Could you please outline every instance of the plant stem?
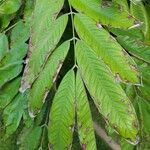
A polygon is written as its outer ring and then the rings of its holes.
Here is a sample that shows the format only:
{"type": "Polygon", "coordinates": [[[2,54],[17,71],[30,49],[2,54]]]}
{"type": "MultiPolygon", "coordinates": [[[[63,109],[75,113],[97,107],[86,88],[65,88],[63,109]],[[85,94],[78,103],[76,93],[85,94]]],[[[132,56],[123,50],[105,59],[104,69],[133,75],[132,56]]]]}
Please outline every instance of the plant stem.
{"type": "Polygon", "coordinates": [[[72,10],[71,4],[69,2],[70,13],[71,17],[72,29],[72,34],[73,38],[71,39],[73,39],[74,51],[74,65],[76,68],[77,64],[76,66],[76,61],[75,48],[76,39],[77,39],[75,36],[75,32],[74,21],[74,17],[73,16],[74,12],[72,10]]]}

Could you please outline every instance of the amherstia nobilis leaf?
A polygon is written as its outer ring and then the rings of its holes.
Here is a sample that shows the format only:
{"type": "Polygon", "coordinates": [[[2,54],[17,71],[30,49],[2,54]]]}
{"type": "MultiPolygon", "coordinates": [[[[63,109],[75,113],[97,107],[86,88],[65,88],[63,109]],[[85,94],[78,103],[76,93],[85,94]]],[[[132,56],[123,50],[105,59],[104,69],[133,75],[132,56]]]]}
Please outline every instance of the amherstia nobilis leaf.
{"type": "MultiPolygon", "coordinates": [[[[30,30],[30,26],[29,22],[27,22],[23,23],[23,21],[19,21],[18,23],[17,21],[17,24],[13,29],[11,33],[11,37],[10,41],[11,40],[10,46],[13,50],[14,49],[19,46],[23,43],[25,43],[29,38],[30,30]]],[[[21,50],[20,51],[21,53],[21,50]]]]}
{"type": "Polygon", "coordinates": [[[0,67],[0,88],[6,83],[19,75],[22,70],[23,64],[22,66],[22,61],[18,61],[20,62],[10,64],[6,66],[2,67],[0,67]]]}
{"type": "Polygon", "coordinates": [[[34,150],[38,148],[36,147],[38,147],[42,132],[42,128],[39,126],[34,126],[36,127],[31,127],[27,129],[24,129],[21,134],[20,138],[18,142],[19,148],[19,150],[26,150],[24,149],[29,150],[34,150]]]}
{"type": "Polygon", "coordinates": [[[130,53],[136,57],[140,59],[145,61],[146,62],[150,63],[150,46],[143,44],[145,43],[137,39],[132,38],[128,36],[118,36],[117,39],[118,41],[124,48],[125,49],[130,53]]]}
{"type": "Polygon", "coordinates": [[[53,84],[54,83],[57,76],[60,70],[64,60],[66,56],[70,46],[70,42],[68,41],[65,42],[57,48],[56,49],[48,59],[46,64],[43,70],[39,75],[39,76],[33,85],[30,90],[29,99],[29,107],[30,111],[34,114],[36,114],[41,108],[48,93],[53,84]]]}
{"type": "Polygon", "coordinates": [[[144,99],[140,97],[137,97],[139,110],[139,119],[141,120],[140,124],[141,122],[141,125],[142,139],[147,143],[143,144],[142,142],[141,147],[141,149],[149,149],[150,147],[150,142],[149,144],[150,138],[150,130],[149,126],[150,122],[149,118],[150,114],[150,103],[144,99]]]}
{"type": "Polygon", "coordinates": [[[0,63],[0,87],[1,87],[6,83],[16,77],[21,73],[23,66],[23,58],[24,58],[26,54],[28,49],[28,45],[25,43],[29,37],[29,25],[24,23],[20,21],[12,30],[11,35],[11,42],[12,40],[10,51],[8,48],[8,42],[6,37],[4,38],[2,44],[3,42],[3,50],[5,47],[5,54],[1,60],[0,63]],[[24,34],[22,35],[20,35],[20,25],[24,34]]]}
{"type": "Polygon", "coordinates": [[[142,26],[141,27],[143,32],[145,36],[145,43],[150,44],[150,17],[149,13],[143,3],[144,2],[139,2],[138,4],[134,4],[133,1],[130,6],[130,9],[133,16],[134,16],[142,22],[142,26]]]}
{"type": "Polygon", "coordinates": [[[96,141],[94,132],[93,123],[92,117],[89,105],[88,100],[83,82],[79,73],[77,73],[76,80],[76,103],[77,121],[78,133],[80,141],[80,142],[82,149],[86,148],[86,150],[96,150],[96,141]]]}
{"type": "Polygon", "coordinates": [[[22,81],[22,86],[20,90],[22,92],[31,87],[32,84],[42,70],[49,56],[55,48],[59,41],[66,27],[68,20],[68,15],[64,15],[60,16],[57,20],[56,18],[63,5],[64,1],[65,0],[59,0],[55,1],[51,0],[49,1],[45,0],[41,1],[42,0],[37,0],[36,2],[35,9],[33,14],[33,18],[31,28],[31,37],[29,46],[28,59],[29,59],[25,68],[25,69],[22,81]],[[50,6],[53,9],[49,9],[50,6]],[[51,34],[46,34],[49,33],[51,34]]]}
{"type": "Polygon", "coordinates": [[[8,45],[8,41],[7,37],[4,33],[0,33],[0,64],[1,62],[1,61],[8,51],[9,50],[8,45]]]}
{"type": "Polygon", "coordinates": [[[24,110],[27,106],[27,93],[18,93],[18,94],[8,106],[4,109],[3,116],[3,121],[6,127],[5,129],[6,131],[6,135],[5,133],[6,138],[8,137],[15,132],[19,125],[23,114],[24,112],[24,110]]]}
{"type": "Polygon", "coordinates": [[[76,53],[77,61],[79,66],[79,70],[86,85],[90,93],[93,98],[96,105],[99,111],[104,117],[109,124],[122,136],[125,138],[130,139],[131,142],[136,143],[137,143],[138,125],[138,123],[134,108],[126,95],[119,84],[116,82],[112,74],[109,69],[100,58],[98,58],[91,48],[81,41],[78,41],[76,45],[76,53]]]}
{"type": "Polygon", "coordinates": [[[75,77],[74,72],[75,71],[71,70],[65,76],[61,82],[59,87],[57,91],[53,101],[51,110],[49,118],[48,132],[50,147],[55,150],[66,149],[71,149],[73,133],[74,129],[75,119],[75,77]]]}
{"type": "Polygon", "coordinates": [[[98,23],[98,22],[104,25],[106,25],[114,27],[128,28],[134,25],[135,21],[135,19],[123,8],[117,6],[119,5],[114,3],[109,5],[109,2],[107,1],[106,4],[99,0],[69,0],[73,7],[80,12],[83,13],[92,18],[98,23]],[[107,3],[108,2],[108,5],[107,3]]]}
{"type": "Polygon", "coordinates": [[[125,51],[117,42],[100,24],[96,24],[96,22],[86,16],[81,14],[77,14],[76,16],[75,14],[75,27],[78,34],[80,38],[86,42],[92,49],[97,55],[99,58],[103,59],[105,63],[109,66],[113,73],[117,76],[119,75],[119,77],[122,81],[134,83],[132,84],[139,84],[139,74],[137,71],[136,65],[135,63],[125,51]]]}
{"type": "Polygon", "coordinates": [[[0,91],[0,110],[5,108],[13,99],[18,92],[21,82],[21,78],[19,77],[6,84],[4,86],[0,91]]]}
{"type": "Polygon", "coordinates": [[[108,29],[110,30],[110,33],[111,31],[114,35],[119,36],[117,35],[122,36],[131,36],[129,37],[133,38],[143,41],[144,39],[144,35],[140,29],[141,28],[135,28],[126,30],[126,29],[112,28],[108,29]]]}
{"type": "Polygon", "coordinates": [[[5,2],[4,0],[0,6],[0,14],[11,14],[17,11],[21,5],[22,3],[22,1],[20,0],[12,0],[14,1],[10,0],[5,0],[5,2]]]}
{"type": "MultiPolygon", "coordinates": [[[[24,126],[17,140],[17,145],[18,143],[19,150],[29,150],[42,149],[42,147],[40,147],[42,143],[42,137],[44,133],[43,129],[47,127],[43,125],[43,126],[41,125],[43,121],[43,117],[45,116],[46,106],[47,105],[43,105],[43,106],[40,113],[34,119],[29,116],[28,110],[25,110],[23,116],[24,126]]],[[[48,114],[47,115],[48,117],[48,114]]]]}

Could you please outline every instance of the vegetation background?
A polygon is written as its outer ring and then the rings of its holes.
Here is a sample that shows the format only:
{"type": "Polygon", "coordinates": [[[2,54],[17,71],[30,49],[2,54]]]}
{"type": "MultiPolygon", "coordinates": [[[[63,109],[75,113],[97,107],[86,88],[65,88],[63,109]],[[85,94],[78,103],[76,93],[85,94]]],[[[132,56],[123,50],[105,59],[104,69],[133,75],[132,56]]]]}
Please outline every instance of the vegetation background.
{"type": "Polygon", "coordinates": [[[149,0],[62,0],[0,0],[0,101],[0,150],[45,150],[50,149],[59,150],[63,149],[86,150],[93,150],[98,149],[107,150],[111,149],[118,150],[150,150],[150,4],[149,0]]]}

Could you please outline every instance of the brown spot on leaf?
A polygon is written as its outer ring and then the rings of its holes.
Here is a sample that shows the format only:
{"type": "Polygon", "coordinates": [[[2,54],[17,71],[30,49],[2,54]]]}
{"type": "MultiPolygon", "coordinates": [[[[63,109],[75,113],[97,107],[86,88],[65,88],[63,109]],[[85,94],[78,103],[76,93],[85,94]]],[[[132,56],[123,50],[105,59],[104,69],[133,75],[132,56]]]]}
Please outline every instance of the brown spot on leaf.
{"type": "Polygon", "coordinates": [[[102,27],[100,23],[98,23],[95,25],[99,28],[103,28],[102,27]]]}
{"type": "Polygon", "coordinates": [[[130,66],[131,68],[132,69],[136,71],[138,71],[136,65],[131,64],[130,66]]]}
{"type": "Polygon", "coordinates": [[[115,75],[115,80],[118,84],[121,80],[121,78],[119,74],[117,72],[115,75]]]}
{"type": "Polygon", "coordinates": [[[110,7],[112,4],[113,3],[107,0],[103,0],[101,3],[101,7],[104,8],[110,7]]]}
{"type": "Polygon", "coordinates": [[[123,6],[118,4],[118,9],[121,13],[123,10],[123,6]]]}
{"type": "Polygon", "coordinates": [[[130,13],[127,18],[129,19],[133,19],[134,18],[130,13]]]}
{"type": "Polygon", "coordinates": [[[86,150],[86,144],[82,144],[82,146],[81,144],[82,150],[86,150]]]}
{"type": "Polygon", "coordinates": [[[73,133],[74,131],[74,124],[73,124],[69,126],[69,128],[73,133]]]}

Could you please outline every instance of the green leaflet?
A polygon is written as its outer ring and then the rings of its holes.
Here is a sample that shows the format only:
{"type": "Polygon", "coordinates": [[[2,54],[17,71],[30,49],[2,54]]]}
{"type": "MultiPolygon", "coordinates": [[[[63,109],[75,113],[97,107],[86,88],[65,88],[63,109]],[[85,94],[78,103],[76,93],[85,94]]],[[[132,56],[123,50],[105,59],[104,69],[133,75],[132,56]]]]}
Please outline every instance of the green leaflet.
{"type": "Polygon", "coordinates": [[[82,149],[86,148],[86,150],[96,150],[96,144],[94,132],[92,117],[89,105],[88,100],[86,93],[85,88],[83,84],[82,80],[79,74],[80,73],[77,73],[76,82],[76,101],[77,107],[76,105],[77,117],[78,134],[79,136],[80,142],[82,149]]]}
{"type": "Polygon", "coordinates": [[[4,33],[0,33],[0,63],[1,61],[8,51],[9,50],[8,47],[8,41],[7,37],[4,33]]]}
{"type": "Polygon", "coordinates": [[[121,29],[117,28],[110,28],[109,30],[114,34],[117,36],[130,36],[131,38],[135,38],[135,39],[143,41],[144,39],[144,35],[141,30],[140,28],[135,28],[126,30],[125,28],[125,30],[120,28],[121,29]]]}
{"type": "MultiPolygon", "coordinates": [[[[56,25],[53,25],[56,20],[57,17],[59,13],[63,6],[64,2],[64,0],[41,0],[36,0],[36,3],[32,18],[34,18],[33,19],[31,23],[32,25],[31,24],[32,44],[33,46],[41,42],[43,42],[42,37],[46,38],[47,32],[51,33],[52,30],[53,32],[53,27],[56,25]],[[40,18],[42,19],[39,19],[40,18]]],[[[60,28],[56,28],[54,29],[58,29],[60,28]]]]}
{"type": "Polygon", "coordinates": [[[74,73],[71,69],[65,76],[60,84],[53,101],[51,110],[49,119],[50,117],[48,128],[48,132],[50,147],[54,150],[66,149],[70,149],[72,144],[72,138],[74,129],[75,111],[75,78],[74,73]]]}
{"type": "Polygon", "coordinates": [[[128,82],[130,82],[134,84],[138,84],[139,82],[139,77],[138,79],[139,73],[137,72],[136,65],[132,59],[129,56],[117,42],[107,31],[102,28],[100,24],[95,25],[97,24],[93,20],[84,15],[78,14],[79,15],[75,15],[75,20],[74,18],[75,23],[75,27],[77,32],[81,39],[82,39],[92,48],[99,58],[102,58],[106,64],[110,67],[113,73],[117,76],[119,75],[122,80],[128,82]]]}
{"type": "Polygon", "coordinates": [[[40,74],[39,76],[33,85],[30,91],[29,100],[29,108],[32,113],[36,114],[42,106],[46,97],[56,78],[60,70],[64,60],[66,56],[70,46],[70,42],[68,41],[66,42],[65,42],[56,49],[48,59],[46,64],[43,70],[40,74]],[[40,91],[39,89],[40,87],[40,91]]]}
{"type": "Polygon", "coordinates": [[[16,130],[18,127],[22,117],[24,110],[27,106],[26,104],[27,100],[27,96],[26,94],[28,93],[19,93],[9,105],[4,109],[3,116],[3,121],[6,128],[6,130],[5,128],[6,132],[5,136],[6,138],[10,136],[9,135],[13,134],[16,130]]]}
{"type": "Polygon", "coordinates": [[[23,64],[22,66],[23,61],[22,59],[24,58],[27,52],[28,48],[28,44],[25,43],[26,41],[29,37],[29,24],[26,23],[26,24],[20,21],[12,30],[11,35],[11,48],[12,49],[8,50],[8,42],[5,36],[5,47],[3,44],[3,48],[4,46],[6,50],[5,56],[0,62],[0,87],[4,85],[7,82],[11,80],[17,76],[19,75],[19,74],[22,70],[23,64]],[[22,32],[19,31],[23,30],[22,31],[22,32]]]}
{"type": "Polygon", "coordinates": [[[62,16],[57,19],[56,18],[64,3],[64,0],[54,0],[56,1],[50,0],[37,0],[36,3],[32,18],[31,33],[31,37],[29,46],[30,50],[28,54],[29,60],[27,64],[25,69],[24,74],[22,81],[21,91],[24,91],[31,86],[34,81],[38,76],[38,75],[42,70],[45,64],[47,59],[52,52],[55,48],[61,37],[66,27],[68,21],[68,17],[69,16],[65,15],[62,16]],[[49,33],[51,34],[46,34],[49,33]]]}
{"type": "Polygon", "coordinates": [[[0,146],[1,150],[15,150],[17,147],[16,138],[16,134],[13,134],[13,135],[6,139],[5,139],[2,137],[1,136],[0,142],[0,146]]]}
{"type": "Polygon", "coordinates": [[[30,33],[29,31],[30,29],[28,21],[27,23],[23,23],[22,21],[19,21],[15,27],[13,29],[11,33],[11,41],[10,46],[12,49],[18,47],[18,45],[19,45],[26,42],[27,41],[29,37],[29,33],[30,33]]]}
{"type": "Polygon", "coordinates": [[[17,11],[21,5],[22,4],[21,0],[6,0],[3,2],[2,3],[0,6],[0,14],[11,14],[17,11]]]}
{"type": "Polygon", "coordinates": [[[142,127],[143,131],[142,129],[143,133],[143,136],[145,136],[144,133],[148,134],[148,135],[150,139],[150,127],[149,129],[150,120],[148,119],[150,115],[150,103],[147,101],[139,97],[138,101],[139,109],[139,110],[141,114],[140,116],[143,123],[142,127]]]}
{"type": "Polygon", "coordinates": [[[24,61],[22,60],[25,56],[27,52],[28,48],[28,45],[25,43],[20,43],[22,44],[18,45],[14,48],[9,51],[6,56],[0,63],[0,67],[2,67],[13,64],[14,63],[18,64],[16,63],[18,62],[19,63],[24,61]]]}
{"type": "Polygon", "coordinates": [[[143,23],[142,25],[142,29],[144,33],[145,37],[145,42],[150,44],[150,38],[149,40],[150,36],[150,17],[146,9],[146,8],[142,2],[140,2],[137,4],[131,3],[130,7],[131,11],[132,14],[143,23]]]}
{"type": "MultiPolygon", "coordinates": [[[[55,48],[61,37],[66,27],[68,20],[68,16],[66,15],[62,15],[64,16],[59,17],[53,24],[49,32],[51,34],[45,34],[44,37],[41,36],[38,43],[35,45],[30,45],[29,58],[29,62],[27,64],[25,69],[24,74],[22,81],[22,86],[21,91],[24,91],[31,86],[33,82],[38,76],[38,75],[42,70],[49,56],[55,48]],[[37,52],[34,52],[35,51],[37,52]]],[[[32,42],[32,39],[31,40],[32,42]]]]}
{"type": "Polygon", "coordinates": [[[35,4],[34,0],[27,0],[25,4],[24,12],[24,16],[25,20],[27,20],[31,22],[32,16],[31,18],[34,7],[34,3],[35,4]]]}
{"type": "Polygon", "coordinates": [[[98,59],[94,52],[83,42],[82,41],[78,41],[76,45],[76,53],[77,61],[79,66],[79,70],[88,89],[90,93],[93,98],[96,105],[99,111],[113,128],[122,136],[125,138],[130,139],[133,143],[137,143],[138,124],[136,116],[134,109],[132,105],[127,97],[119,84],[120,83],[115,82],[115,79],[114,79],[112,74],[109,69],[104,63],[101,59],[98,59]]]}
{"type": "Polygon", "coordinates": [[[11,64],[0,68],[0,88],[6,83],[14,78],[19,75],[19,74],[22,70],[23,64],[22,66],[22,61],[18,61],[20,62],[13,63],[11,64]]]}
{"type": "Polygon", "coordinates": [[[32,127],[23,129],[22,133],[21,134],[20,138],[18,142],[19,146],[19,150],[33,150],[37,149],[41,136],[42,130],[42,128],[38,126],[34,126],[36,127],[32,127]]]}
{"type": "Polygon", "coordinates": [[[140,61],[137,61],[139,68],[139,69],[142,74],[142,78],[143,86],[139,87],[139,92],[142,97],[150,101],[150,79],[149,81],[150,73],[150,67],[147,63],[143,63],[143,61],[141,65],[140,61]]]}
{"type": "Polygon", "coordinates": [[[9,24],[11,20],[13,17],[13,15],[4,15],[0,14],[0,31],[4,30],[9,24]]]}
{"type": "Polygon", "coordinates": [[[17,78],[6,84],[0,91],[0,110],[6,107],[11,101],[18,92],[20,86],[21,80],[20,76],[19,78],[17,78]]]}
{"type": "Polygon", "coordinates": [[[118,6],[118,5],[113,4],[110,6],[99,4],[102,3],[98,0],[69,0],[73,7],[78,10],[78,11],[83,13],[92,18],[97,22],[100,22],[101,24],[110,26],[115,27],[129,28],[129,27],[134,25],[134,23],[135,19],[125,10],[122,7],[121,10],[118,6]]]}
{"type": "Polygon", "coordinates": [[[150,63],[150,46],[146,45],[141,41],[136,39],[131,38],[128,36],[118,36],[117,39],[120,44],[130,53],[136,57],[141,59],[149,63],[150,63]]]}
{"type": "Polygon", "coordinates": [[[46,127],[47,126],[43,126],[43,128],[41,124],[43,121],[44,116],[45,118],[46,108],[48,106],[44,105],[41,110],[41,111],[34,119],[29,116],[28,110],[25,110],[23,115],[24,125],[24,126],[17,140],[18,146],[19,146],[19,150],[34,150],[39,148],[43,139],[42,139],[44,127],[45,129],[46,127]]]}
{"type": "Polygon", "coordinates": [[[145,143],[143,144],[142,142],[140,146],[141,150],[143,150],[150,149],[150,143],[149,145],[150,137],[150,130],[149,126],[150,122],[149,118],[150,114],[150,103],[140,97],[138,97],[137,101],[138,99],[139,112],[140,114],[139,119],[141,120],[140,124],[141,123],[142,141],[143,139],[145,143]]]}

